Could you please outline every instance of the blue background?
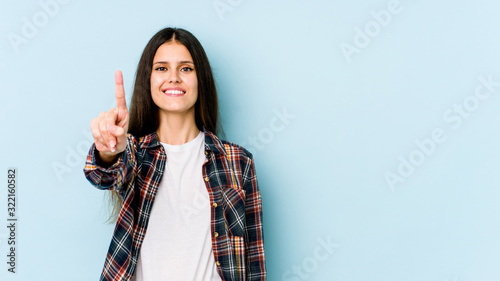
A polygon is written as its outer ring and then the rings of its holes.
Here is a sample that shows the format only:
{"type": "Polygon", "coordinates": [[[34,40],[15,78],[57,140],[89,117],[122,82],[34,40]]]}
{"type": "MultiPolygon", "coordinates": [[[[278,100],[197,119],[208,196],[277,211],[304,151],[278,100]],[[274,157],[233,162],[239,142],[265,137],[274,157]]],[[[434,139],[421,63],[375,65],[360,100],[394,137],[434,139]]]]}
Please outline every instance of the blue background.
{"type": "Polygon", "coordinates": [[[265,243],[269,280],[491,281],[500,279],[500,181],[498,169],[500,132],[500,54],[499,19],[500,1],[465,1],[395,0],[351,1],[263,1],[229,0],[179,1],[2,1],[0,12],[0,89],[1,151],[0,234],[0,280],[98,280],[114,227],[103,223],[109,214],[103,192],[94,188],[85,180],[82,169],[91,140],[90,120],[114,105],[114,71],[123,70],[127,98],[129,102],[137,63],[148,40],[160,29],[172,25],[190,30],[202,43],[210,60],[218,86],[223,125],[228,140],[239,143],[253,152],[264,205],[265,243]],[[7,273],[7,168],[18,168],[17,211],[17,274],[7,273]],[[489,90],[480,80],[490,81],[489,90]]]}

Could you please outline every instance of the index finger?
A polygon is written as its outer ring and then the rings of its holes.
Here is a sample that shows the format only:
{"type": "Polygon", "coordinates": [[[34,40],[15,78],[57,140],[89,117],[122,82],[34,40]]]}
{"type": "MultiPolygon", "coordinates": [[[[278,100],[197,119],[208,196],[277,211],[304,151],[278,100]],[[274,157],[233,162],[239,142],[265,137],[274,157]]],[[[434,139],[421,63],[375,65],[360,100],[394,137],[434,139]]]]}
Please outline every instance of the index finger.
{"type": "Polygon", "coordinates": [[[115,73],[115,92],[117,107],[119,111],[123,111],[127,112],[128,110],[127,109],[125,96],[123,83],[123,79],[122,72],[118,69],[115,73]]]}

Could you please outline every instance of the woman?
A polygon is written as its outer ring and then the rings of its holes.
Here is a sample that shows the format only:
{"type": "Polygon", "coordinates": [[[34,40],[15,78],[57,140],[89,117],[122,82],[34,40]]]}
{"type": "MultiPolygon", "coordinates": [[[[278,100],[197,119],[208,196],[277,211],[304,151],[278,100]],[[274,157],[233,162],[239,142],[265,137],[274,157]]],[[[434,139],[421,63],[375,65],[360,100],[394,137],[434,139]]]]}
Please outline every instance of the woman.
{"type": "Polygon", "coordinates": [[[120,210],[100,280],[127,280],[145,281],[168,280],[267,280],[262,219],[262,202],[257,180],[252,154],[241,146],[217,137],[218,121],[218,106],[216,88],[208,59],[199,41],[188,31],[178,28],[165,28],[153,36],[143,51],[139,64],[129,113],[126,104],[121,71],[115,74],[117,107],[102,113],[90,123],[94,141],[87,157],[84,172],[86,177],[96,188],[112,191],[120,210]]]}

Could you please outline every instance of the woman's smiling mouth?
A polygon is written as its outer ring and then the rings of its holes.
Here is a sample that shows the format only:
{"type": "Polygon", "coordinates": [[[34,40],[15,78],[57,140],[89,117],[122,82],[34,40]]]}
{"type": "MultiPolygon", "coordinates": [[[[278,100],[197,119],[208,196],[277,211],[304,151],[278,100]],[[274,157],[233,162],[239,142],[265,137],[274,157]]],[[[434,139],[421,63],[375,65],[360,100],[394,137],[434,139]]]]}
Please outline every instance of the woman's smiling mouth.
{"type": "Polygon", "coordinates": [[[185,94],[187,92],[182,89],[183,88],[176,87],[174,88],[167,88],[161,91],[168,96],[181,96],[185,94]]]}

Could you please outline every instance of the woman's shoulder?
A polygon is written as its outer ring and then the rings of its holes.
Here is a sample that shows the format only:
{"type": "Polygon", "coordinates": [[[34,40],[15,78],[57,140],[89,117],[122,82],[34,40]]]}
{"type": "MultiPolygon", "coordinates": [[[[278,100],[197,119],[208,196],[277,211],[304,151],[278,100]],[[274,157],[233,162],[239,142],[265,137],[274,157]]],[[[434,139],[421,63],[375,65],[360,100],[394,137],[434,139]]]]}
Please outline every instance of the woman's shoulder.
{"type": "Polygon", "coordinates": [[[241,145],[224,139],[220,139],[221,143],[223,144],[226,149],[227,153],[231,156],[237,156],[245,158],[249,160],[253,160],[253,156],[251,152],[247,149],[241,145]]]}
{"type": "Polygon", "coordinates": [[[227,140],[222,138],[206,128],[207,127],[203,127],[202,131],[206,134],[205,137],[206,142],[208,142],[208,146],[218,150],[224,149],[228,155],[230,157],[234,159],[247,160],[252,160],[253,156],[251,152],[241,145],[227,140]]]}

